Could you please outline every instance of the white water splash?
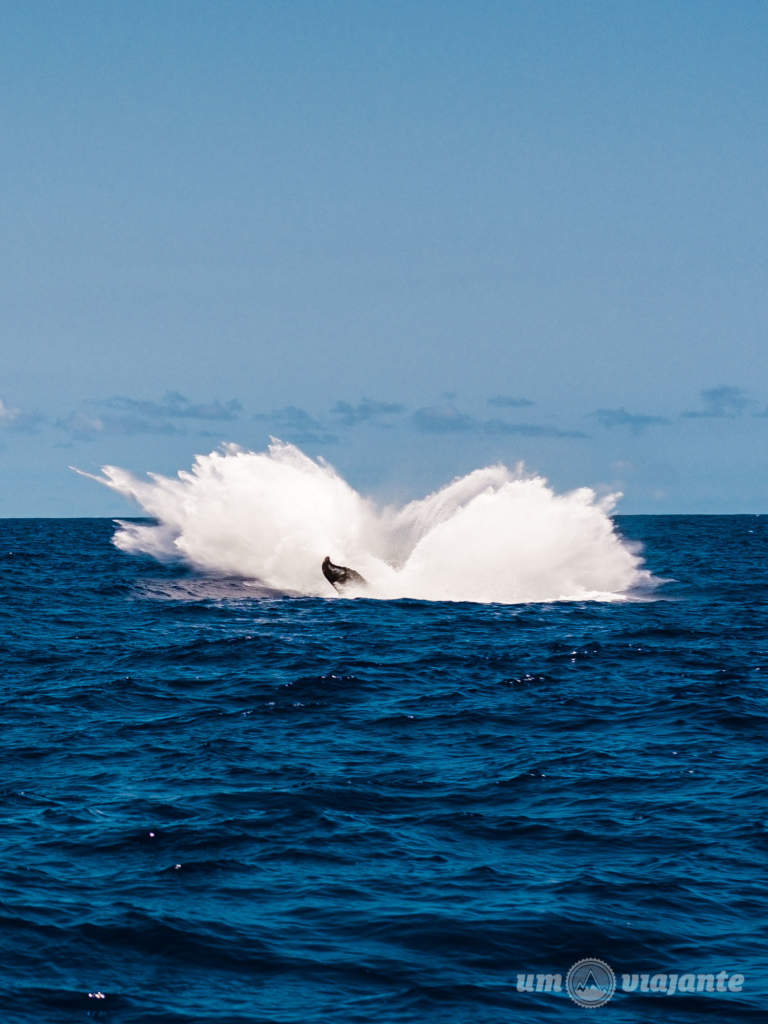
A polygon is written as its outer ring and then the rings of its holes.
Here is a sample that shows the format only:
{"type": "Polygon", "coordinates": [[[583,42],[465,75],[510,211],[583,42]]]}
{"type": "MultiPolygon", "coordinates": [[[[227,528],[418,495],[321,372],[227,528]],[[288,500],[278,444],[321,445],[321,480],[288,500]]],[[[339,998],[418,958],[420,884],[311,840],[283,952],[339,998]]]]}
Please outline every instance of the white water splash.
{"type": "Polygon", "coordinates": [[[562,600],[617,600],[653,582],[636,551],[618,536],[609,514],[620,495],[599,499],[588,487],[558,496],[543,478],[499,465],[477,470],[424,498],[400,508],[381,507],[357,493],[323,460],[314,461],[294,446],[273,440],[266,452],[256,453],[232,445],[196,458],[190,471],[180,471],[175,479],[152,474],[144,481],[117,467],[106,466],[95,479],[139,504],[156,526],[121,521],[114,543],[125,552],[146,552],[159,558],[180,557],[199,569],[251,578],[279,591],[331,597],[334,593],[321,574],[320,565],[326,553],[337,563],[355,567],[369,583],[364,592],[368,597],[508,603],[562,600]]]}

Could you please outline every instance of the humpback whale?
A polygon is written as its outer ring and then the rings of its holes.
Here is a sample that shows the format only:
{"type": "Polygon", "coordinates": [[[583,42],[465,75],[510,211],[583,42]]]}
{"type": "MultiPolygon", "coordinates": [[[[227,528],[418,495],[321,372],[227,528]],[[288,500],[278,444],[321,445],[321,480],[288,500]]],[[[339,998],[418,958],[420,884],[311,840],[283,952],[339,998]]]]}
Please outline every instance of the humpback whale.
{"type": "Polygon", "coordinates": [[[343,566],[332,563],[330,557],[326,556],[322,563],[322,572],[325,577],[337,591],[341,591],[347,584],[351,584],[365,585],[366,581],[356,570],[343,566]]]}

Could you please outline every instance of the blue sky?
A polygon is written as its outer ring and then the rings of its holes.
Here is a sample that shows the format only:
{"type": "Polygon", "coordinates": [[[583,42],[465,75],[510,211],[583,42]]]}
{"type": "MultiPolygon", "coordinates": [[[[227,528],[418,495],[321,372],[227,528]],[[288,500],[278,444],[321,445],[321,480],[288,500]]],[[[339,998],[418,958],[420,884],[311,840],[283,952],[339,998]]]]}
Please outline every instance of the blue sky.
{"type": "Polygon", "coordinates": [[[768,5],[756,2],[409,2],[61,2],[29,2],[0,12],[2,118],[0,460],[0,515],[113,515],[131,511],[115,495],[71,473],[70,463],[91,471],[105,462],[170,474],[225,440],[261,449],[271,433],[328,458],[359,488],[389,500],[415,496],[483,463],[522,460],[561,487],[622,488],[625,512],[768,512],[768,414],[768,208],[765,201],[768,5]]]}

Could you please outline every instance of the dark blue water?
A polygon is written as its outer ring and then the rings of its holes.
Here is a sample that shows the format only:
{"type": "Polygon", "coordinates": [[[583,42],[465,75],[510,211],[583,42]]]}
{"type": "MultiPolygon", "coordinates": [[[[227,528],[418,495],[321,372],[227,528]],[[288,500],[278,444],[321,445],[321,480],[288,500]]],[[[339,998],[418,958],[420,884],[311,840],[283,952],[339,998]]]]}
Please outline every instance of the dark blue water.
{"type": "Polygon", "coordinates": [[[766,1021],[768,637],[768,517],[629,517],[618,520],[626,536],[644,541],[650,569],[672,579],[653,603],[504,606],[302,599],[259,600],[242,584],[124,555],[112,547],[110,521],[0,521],[2,792],[0,843],[0,1019],[4,1022],[375,1022],[652,1021],[766,1021]],[[601,957],[617,972],[726,972],[745,975],[741,992],[666,995],[619,991],[602,1010],[583,1010],[563,992],[517,992],[518,973],[561,973],[583,957],[601,957]]]}

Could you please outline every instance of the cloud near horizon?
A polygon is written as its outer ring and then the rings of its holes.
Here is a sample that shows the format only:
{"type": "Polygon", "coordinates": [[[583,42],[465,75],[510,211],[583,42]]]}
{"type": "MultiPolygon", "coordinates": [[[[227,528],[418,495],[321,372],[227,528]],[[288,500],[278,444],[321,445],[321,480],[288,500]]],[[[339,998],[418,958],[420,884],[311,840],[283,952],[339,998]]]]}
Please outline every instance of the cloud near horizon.
{"type": "Polygon", "coordinates": [[[589,436],[581,431],[560,429],[552,426],[527,423],[512,423],[497,418],[480,419],[460,411],[452,404],[418,408],[412,415],[410,421],[415,428],[423,433],[471,433],[501,436],[506,435],[515,436],[572,438],[584,438],[589,436]]]}
{"type": "Polygon", "coordinates": [[[8,407],[1,397],[0,399],[0,423],[7,424],[14,421],[13,420],[18,416],[19,410],[8,407]]]}
{"type": "Polygon", "coordinates": [[[422,407],[414,411],[410,419],[411,423],[420,431],[426,433],[443,433],[468,432],[474,430],[477,420],[465,413],[461,413],[452,403],[436,406],[422,407]]]}
{"type": "Polygon", "coordinates": [[[651,427],[671,423],[668,418],[654,415],[630,413],[623,407],[611,409],[599,409],[589,415],[598,420],[601,425],[609,429],[617,428],[627,428],[637,435],[651,427]]]}
{"type": "Polygon", "coordinates": [[[184,432],[169,422],[130,414],[110,414],[92,415],[82,411],[74,411],[56,421],[55,425],[70,434],[73,439],[83,441],[92,441],[104,436],[113,435],[133,436],[141,434],[150,434],[167,436],[184,432]]]}
{"type": "Polygon", "coordinates": [[[591,436],[583,431],[575,430],[566,430],[550,426],[526,423],[511,423],[494,418],[489,420],[480,421],[482,429],[485,433],[490,434],[512,435],[534,437],[571,438],[583,439],[591,436]]]}
{"type": "Polygon", "coordinates": [[[196,422],[201,424],[217,421],[232,421],[238,418],[242,409],[240,402],[235,399],[223,403],[217,400],[205,403],[193,403],[178,391],[167,391],[159,401],[140,399],[117,395],[105,399],[89,400],[84,403],[86,409],[75,410],[55,421],[55,426],[66,432],[75,440],[90,441],[109,435],[135,436],[141,434],[164,436],[187,433],[184,422],[191,426],[196,422]]]}
{"type": "Polygon", "coordinates": [[[704,408],[700,410],[687,410],[682,413],[682,417],[691,419],[714,418],[735,418],[741,415],[756,404],[754,400],[750,399],[743,388],[726,385],[721,385],[716,387],[702,390],[700,394],[704,408]]]}
{"type": "Polygon", "coordinates": [[[522,397],[516,397],[501,395],[498,395],[487,398],[487,404],[496,408],[516,408],[529,407],[535,404],[532,400],[522,397]]]}
{"type": "Polygon", "coordinates": [[[268,413],[258,413],[253,415],[252,420],[264,424],[270,433],[274,431],[283,440],[298,444],[334,444],[338,442],[338,437],[327,429],[325,425],[305,410],[293,405],[289,405],[272,411],[268,413]]]}
{"type": "Polygon", "coordinates": [[[192,403],[186,396],[176,391],[167,391],[160,401],[136,399],[118,395],[107,399],[89,403],[106,409],[158,419],[171,418],[210,420],[224,420],[231,421],[238,418],[242,412],[242,405],[236,398],[225,402],[217,400],[205,403],[192,403]]]}
{"type": "Polygon", "coordinates": [[[330,411],[331,415],[338,418],[339,422],[345,426],[354,426],[362,423],[402,414],[406,412],[406,406],[397,402],[378,401],[363,397],[357,406],[345,401],[337,401],[330,411]]]}
{"type": "Polygon", "coordinates": [[[42,414],[35,412],[27,412],[9,405],[0,397],[0,428],[16,432],[27,433],[35,433],[45,424],[45,418],[42,414]]]}

